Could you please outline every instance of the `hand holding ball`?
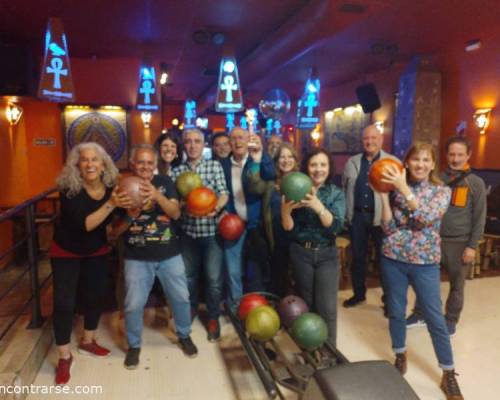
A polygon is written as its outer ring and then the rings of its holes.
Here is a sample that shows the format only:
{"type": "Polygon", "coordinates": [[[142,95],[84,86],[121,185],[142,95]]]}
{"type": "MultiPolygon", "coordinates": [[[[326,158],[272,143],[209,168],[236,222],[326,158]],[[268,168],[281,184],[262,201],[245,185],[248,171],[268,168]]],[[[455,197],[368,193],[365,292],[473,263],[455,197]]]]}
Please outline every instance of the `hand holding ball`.
{"type": "Polygon", "coordinates": [[[124,178],[120,180],[118,188],[119,188],[119,191],[125,192],[129,197],[133,203],[132,208],[142,208],[144,199],[141,193],[141,184],[143,181],[142,179],[136,176],[130,176],[124,178]]]}
{"type": "Polygon", "coordinates": [[[394,190],[395,189],[393,185],[389,183],[382,182],[383,176],[384,173],[389,166],[393,166],[399,169],[401,173],[403,170],[403,165],[399,161],[392,159],[387,158],[385,159],[381,159],[374,162],[370,169],[368,177],[370,185],[372,186],[375,191],[382,193],[386,193],[394,190]]]}

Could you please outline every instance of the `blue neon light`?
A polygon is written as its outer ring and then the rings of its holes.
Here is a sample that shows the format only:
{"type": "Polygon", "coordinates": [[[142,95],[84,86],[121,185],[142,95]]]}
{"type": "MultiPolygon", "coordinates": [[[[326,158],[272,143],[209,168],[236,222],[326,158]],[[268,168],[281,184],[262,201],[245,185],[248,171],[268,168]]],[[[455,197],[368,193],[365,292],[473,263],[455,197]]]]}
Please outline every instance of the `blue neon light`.
{"type": "Polygon", "coordinates": [[[223,70],[228,73],[233,73],[233,72],[235,69],[235,63],[233,61],[229,60],[224,63],[224,65],[223,70]]]}

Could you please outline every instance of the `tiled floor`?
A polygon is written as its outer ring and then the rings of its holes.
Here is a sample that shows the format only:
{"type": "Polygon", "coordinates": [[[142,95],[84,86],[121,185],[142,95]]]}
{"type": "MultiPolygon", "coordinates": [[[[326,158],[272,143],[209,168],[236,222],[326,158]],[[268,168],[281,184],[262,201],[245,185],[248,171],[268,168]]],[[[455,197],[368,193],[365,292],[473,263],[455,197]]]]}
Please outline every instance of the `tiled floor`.
{"type": "MultiPolygon", "coordinates": [[[[235,332],[229,322],[223,322],[223,340],[216,344],[208,343],[205,338],[205,332],[199,321],[194,321],[193,338],[201,351],[196,359],[187,359],[172,341],[173,334],[165,329],[166,321],[164,313],[155,314],[153,309],[146,314],[147,326],[143,334],[144,341],[140,367],[132,372],[122,367],[125,343],[123,325],[118,313],[105,315],[99,329],[99,342],[112,348],[112,356],[105,360],[96,360],[75,353],[76,366],[73,370],[70,388],[74,389],[76,385],[102,385],[103,395],[73,395],[78,398],[133,399],[240,399],[265,399],[266,395],[241,346],[235,332]]],[[[466,290],[466,307],[456,335],[452,340],[459,382],[466,399],[499,399],[500,387],[500,304],[500,277],[468,280],[466,290]]],[[[377,359],[392,360],[387,324],[380,307],[380,289],[369,289],[367,303],[353,309],[339,308],[339,348],[350,361],[377,359]]],[[[409,367],[406,378],[422,400],[445,399],[439,388],[440,373],[432,348],[429,334],[425,328],[409,329],[407,340],[409,367]]],[[[34,384],[39,385],[52,385],[56,355],[54,347],[47,357],[34,384]]],[[[61,399],[61,395],[31,395],[28,399],[61,399]]],[[[344,290],[340,295],[339,304],[351,294],[344,290]]],[[[442,283],[443,293],[447,290],[447,283],[442,283]]],[[[410,305],[414,299],[410,290],[410,305]]],[[[286,398],[296,398],[291,395],[286,398]]]]}

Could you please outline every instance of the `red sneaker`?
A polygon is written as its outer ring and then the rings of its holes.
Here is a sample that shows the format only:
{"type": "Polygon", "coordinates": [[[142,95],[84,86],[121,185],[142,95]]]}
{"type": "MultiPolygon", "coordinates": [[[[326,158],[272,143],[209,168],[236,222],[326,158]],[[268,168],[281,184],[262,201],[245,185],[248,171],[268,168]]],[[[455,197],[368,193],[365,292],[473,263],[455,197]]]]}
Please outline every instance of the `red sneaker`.
{"type": "Polygon", "coordinates": [[[57,365],[56,372],[55,381],[56,385],[64,385],[69,381],[71,376],[70,373],[72,368],[74,364],[72,355],[71,354],[69,359],[66,359],[60,358],[57,365]]]}
{"type": "Polygon", "coordinates": [[[103,347],[97,344],[98,343],[94,340],[90,343],[85,344],[81,342],[78,347],[78,352],[81,354],[102,358],[108,357],[110,353],[110,350],[103,347]]]}

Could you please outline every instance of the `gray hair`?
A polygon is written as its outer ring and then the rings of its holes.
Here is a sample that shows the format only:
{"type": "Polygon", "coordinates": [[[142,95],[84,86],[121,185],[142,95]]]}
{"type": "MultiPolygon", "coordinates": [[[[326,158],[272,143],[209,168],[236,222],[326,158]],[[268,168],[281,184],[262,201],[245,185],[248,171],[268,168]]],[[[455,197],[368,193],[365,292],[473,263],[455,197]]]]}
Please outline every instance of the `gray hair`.
{"type": "Polygon", "coordinates": [[[67,156],[65,165],[56,180],[58,188],[62,191],[66,191],[66,195],[70,198],[76,196],[81,190],[83,186],[83,179],[81,175],[79,167],[80,155],[82,150],[91,149],[95,150],[102,161],[104,166],[104,170],[102,175],[101,180],[106,187],[115,187],[119,172],[112,159],[103,147],[97,143],[93,142],[84,142],[73,147],[67,156]]]}
{"type": "Polygon", "coordinates": [[[129,163],[133,164],[134,163],[136,154],[141,151],[150,151],[154,156],[155,164],[159,163],[158,162],[158,155],[156,150],[153,145],[149,144],[137,144],[132,147],[129,159],[129,163]]]}
{"type": "Polygon", "coordinates": [[[202,137],[203,140],[203,142],[205,137],[202,131],[198,129],[194,128],[189,128],[191,129],[185,129],[182,134],[182,140],[184,141],[188,133],[193,133],[197,134],[202,137]]]}

